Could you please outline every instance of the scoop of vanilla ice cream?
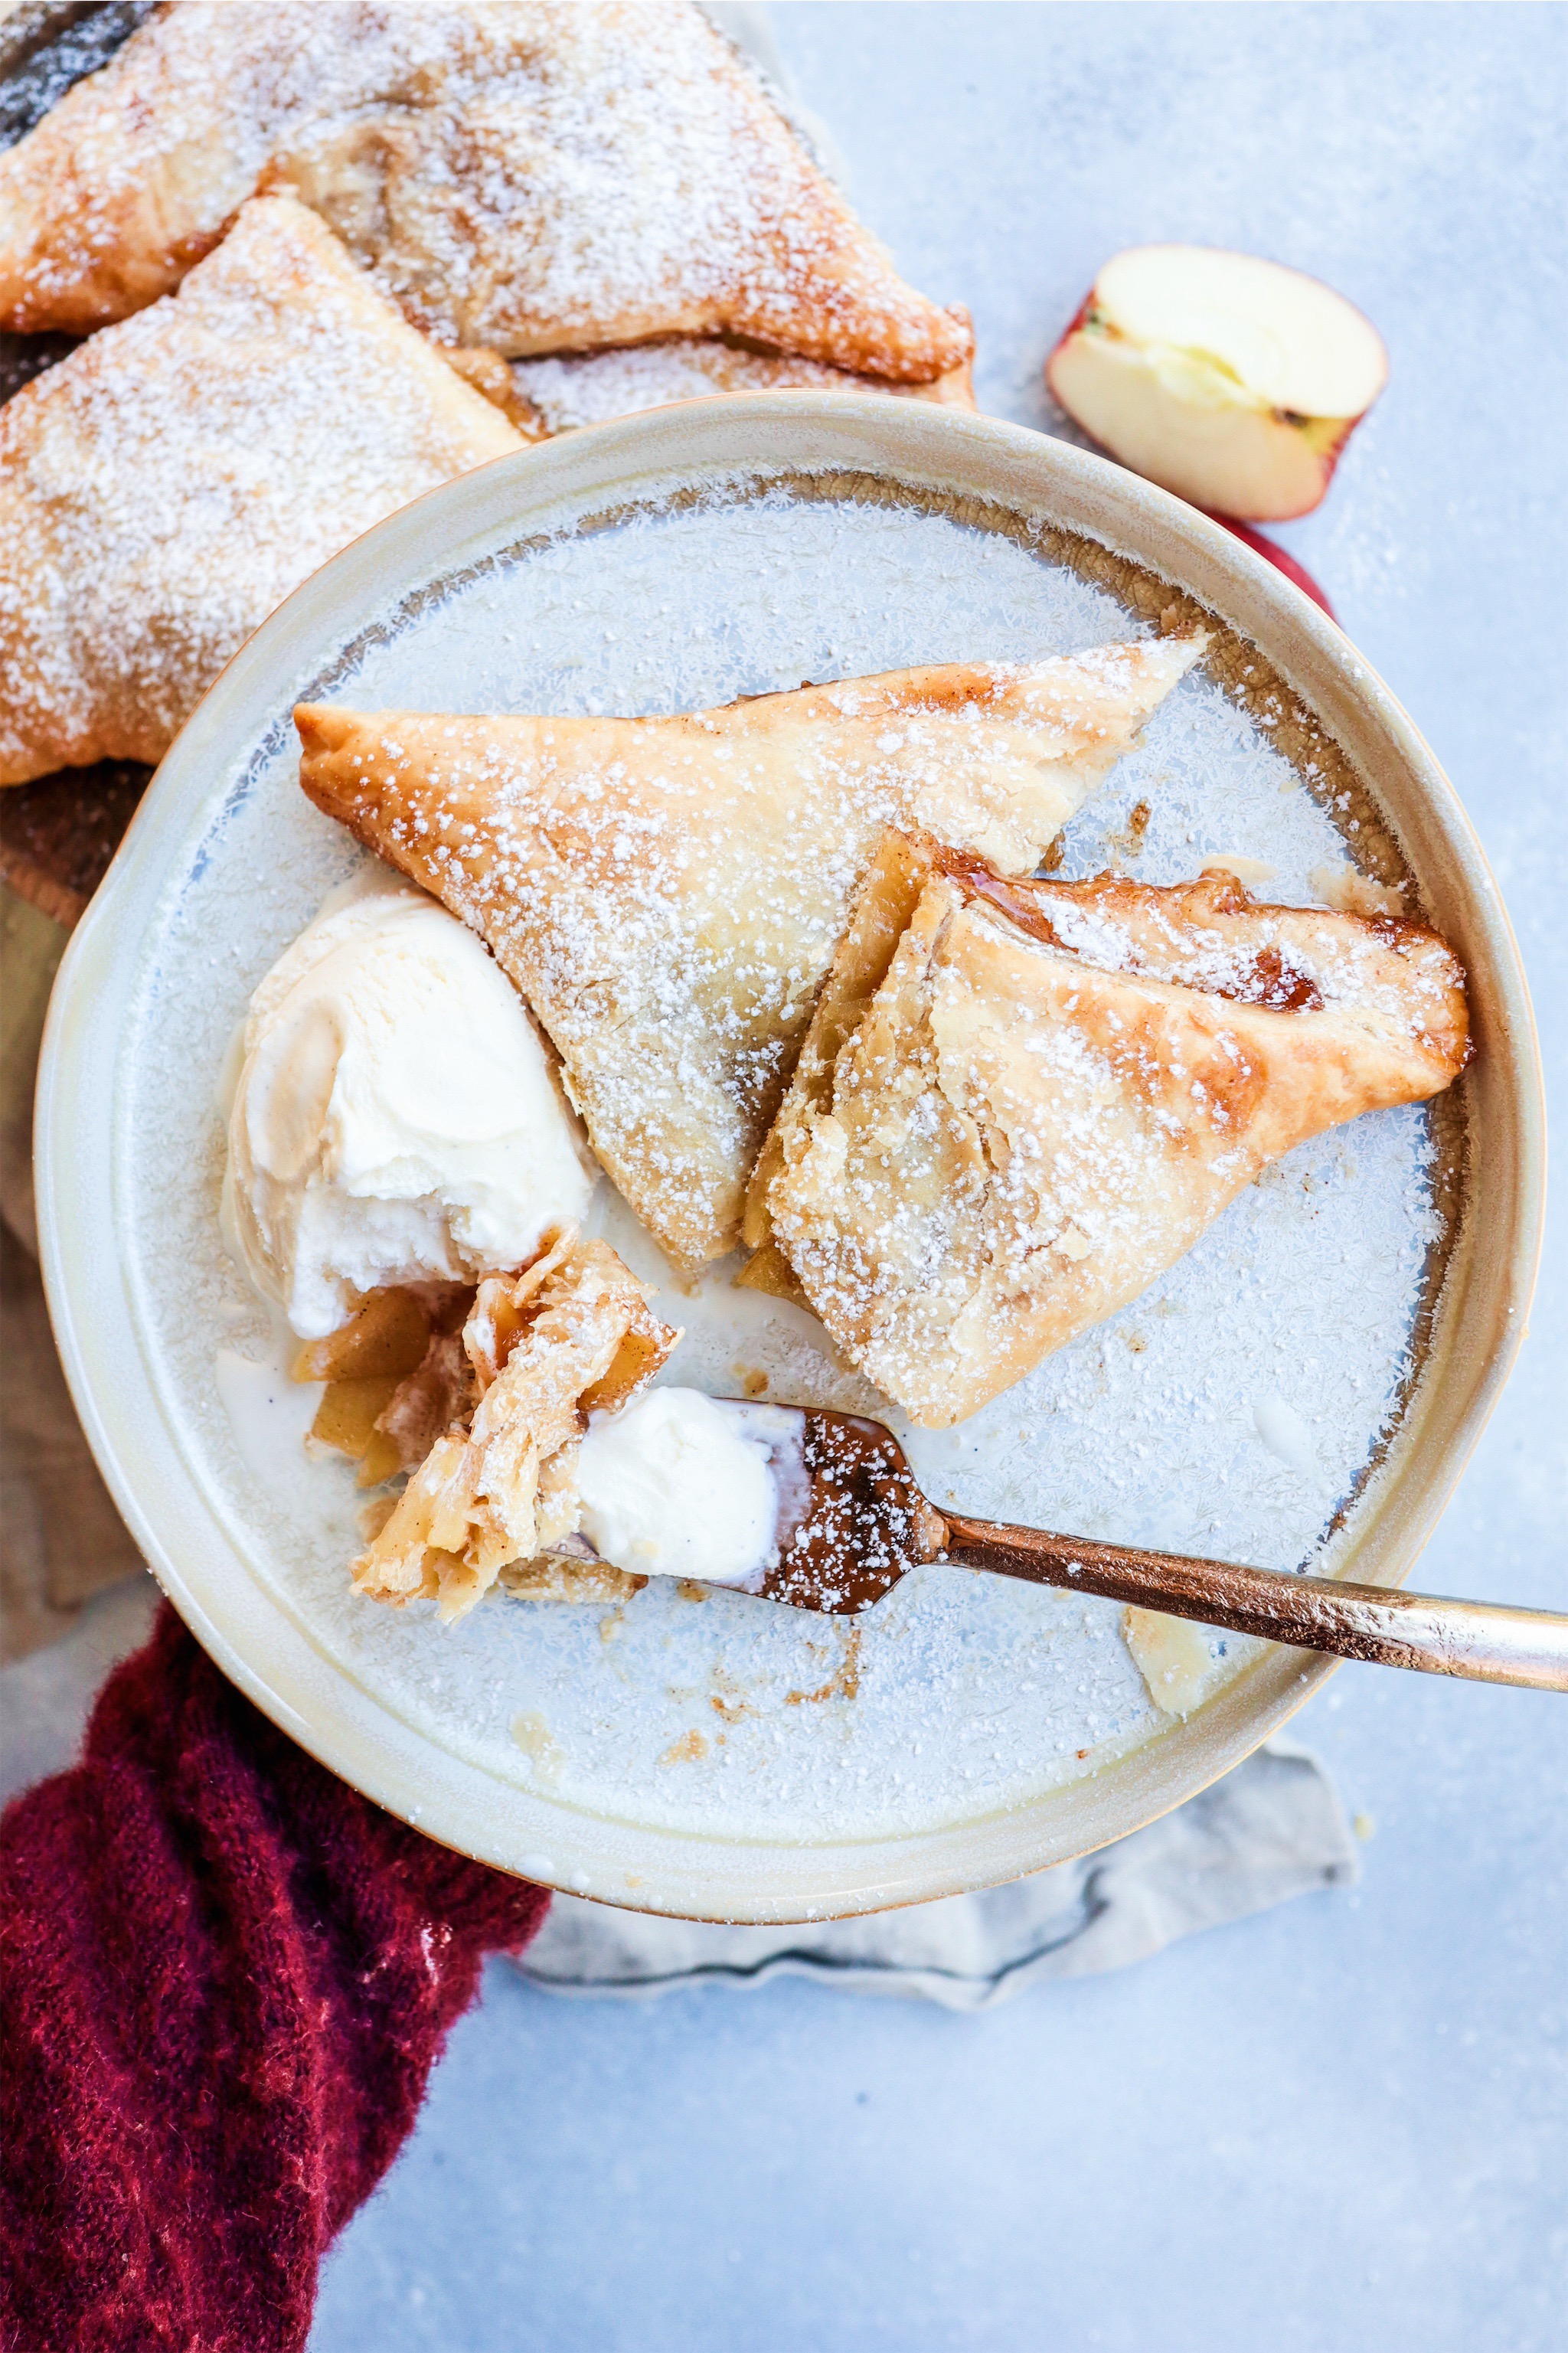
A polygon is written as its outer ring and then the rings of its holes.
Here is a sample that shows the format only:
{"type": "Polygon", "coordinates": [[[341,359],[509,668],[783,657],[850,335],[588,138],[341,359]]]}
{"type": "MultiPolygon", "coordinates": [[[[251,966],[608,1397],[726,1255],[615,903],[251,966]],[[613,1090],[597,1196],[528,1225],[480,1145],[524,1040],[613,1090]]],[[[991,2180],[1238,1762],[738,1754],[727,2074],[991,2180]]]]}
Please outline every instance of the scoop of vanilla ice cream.
{"type": "Polygon", "coordinates": [[[601,1558],[629,1573],[682,1577],[714,1585],[739,1585],[764,1565],[774,1547],[779,1493],[764,1430],[755,1426],[767,1410],[730,1405],[687,1388],[652,1388],[618,1412],[592,1413],[576,1464],[582,1531],[601,1558]]]}
{"type": "Polygon", "coordinates": [[[256,989],[237,1047],[229,1107],[222,1223],[230,1246],[261,1293],[279,1303],[299,1335],[320,1338],[347,1321],[358,1295],[382,1284],[433,1279],[467,1281],[526,1261],[552,1226],[585,1216],[593,1186],[540,1041],[515,991],[477,937],[426,894],[374,867],[333,895],[256,989]]]}

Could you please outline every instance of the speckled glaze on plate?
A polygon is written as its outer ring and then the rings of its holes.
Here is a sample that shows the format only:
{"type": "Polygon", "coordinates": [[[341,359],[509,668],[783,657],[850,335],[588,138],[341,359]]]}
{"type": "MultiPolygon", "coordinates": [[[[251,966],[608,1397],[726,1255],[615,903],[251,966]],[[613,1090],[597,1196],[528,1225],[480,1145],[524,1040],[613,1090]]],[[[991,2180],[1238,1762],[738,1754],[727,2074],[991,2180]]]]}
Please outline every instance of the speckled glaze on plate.
{"type": "MultiPolygon", "coordinates": [[[[1092,456],[1014,427],[895,401],[791,393],[690,405],[600,427],[495,463],[392,517],[308,582],[240,652],[174,746],[61,970],[39,1082],[38,1198],[46,1273],[67,1371],[104,1472],[161,1579],[212,1654],[284,1728],[364,1791],[451,1845],[577,1893],[689,1916],[762,1921],[866,1911],[1005,1880],[1122,1835],[1226,1769],[1297,1706],[1331,1662],[1240,1644],[1215,1695],[1183,1723],[1155,1714],[1104,1606],[932,1567],[855,1628],[655,1585],[620,1612],[493,1601],[454,1630],[361,1601],[346,1585],[355,1495],[343,1466],[306,1461],[268,1479],[237,1450],[214,1374],[215,1350],[259,1356],[265,1338],[216,1239],[216,1071],[228,1030],[262,971],[359,855],[297,792],[287,714],[297,695],[449,709],[668,710],[918,660],[1060,651],[1205,613],[1217,627],[1206,676],[1187,681],[1066,839],[1069,873],[1122,860],[1147,881],[1177,880],[1217,852],[1271,865],[1268,894],[1304,900],[1325,862],[1405,881],[1468,966],[1479,1057],[1448,1107],[1363,1119],[1280,1163],[1153,1291],[953,1432],[915,1437],[910,1452],[933,1497],[977,1512],[1393,1584],[1408,1573],[1498,1393],[1522,1328],[1538,1243],[1543,1146],[1533,1029],[1508,921],[1460,807],[1418,735],[1337,629],[1265,563],[1183,504],[1092,456]]],[[[875,1397],[829,1361],[811,1318],[709,1281],[685,1295],[606,1187],[596,1215],[689,1333],[671,1377],[863,1409],[875,1397]]]]}

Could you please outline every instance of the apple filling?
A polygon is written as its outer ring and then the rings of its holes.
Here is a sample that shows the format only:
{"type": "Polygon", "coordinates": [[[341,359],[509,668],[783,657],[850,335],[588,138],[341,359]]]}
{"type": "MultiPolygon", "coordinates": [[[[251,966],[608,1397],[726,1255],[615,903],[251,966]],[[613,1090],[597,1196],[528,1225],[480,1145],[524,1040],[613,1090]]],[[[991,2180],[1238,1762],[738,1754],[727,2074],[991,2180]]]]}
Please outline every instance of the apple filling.
{"type": "Polygon", "coordinates": [[[300,1352],[299,1377],[330,1378],[313,1436],[360,1461],[362,1484],[407,1467],[413,1474],[353,1569],[359,1591],[394,1605],[434,1598],[446,1622],[466,1614],[499,1579],[524,1597],[585,1600],[624,1597],[645,1581],[603,1564],[554,1556],[576,1532],[580,1513],[575,1463],[588,1413],[624,1406],[660,1368],[680,1335],[652,1314],[648,1292],[605,1242],[581,1242],[568,1227],[528,1269],[484,1280],[470,1294],[445,1285],[375,1293],[345,1330],[300,1352]],[[468,1303],[459,1327],[455,1317],[459,1296],[468,1303]]]}

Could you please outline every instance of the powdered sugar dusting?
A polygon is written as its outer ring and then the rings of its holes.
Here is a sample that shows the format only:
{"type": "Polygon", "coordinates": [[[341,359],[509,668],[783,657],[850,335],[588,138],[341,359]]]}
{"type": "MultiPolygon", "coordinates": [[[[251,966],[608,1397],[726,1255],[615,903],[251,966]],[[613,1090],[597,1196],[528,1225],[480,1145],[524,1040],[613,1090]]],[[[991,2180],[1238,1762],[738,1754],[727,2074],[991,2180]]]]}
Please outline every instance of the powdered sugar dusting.
{"type": "Polygon", "coordinates": [[[166,291],[256,187],[288,188],[324,216],[412,321],[444,340],[515,354],[632,343],[658,334],[732,332],[784,350],[895,378],[928,381],[968,356],[969,330],[907,287],[829,184],[742,58],[689,0],[466,0],[466,5],[376,5],[374,0],[184,0],[135,35],[103,74],[76,90],[0,166],[15,227],[0,255],[0,301],[16,326],[91,326],[166,291]]]}
{"type": "Polygon", "coordinates": [[[566,1083],[604,1165],[674,1259],[693,1267],[735,1246],[745,1184],[781,1095],[873,845],[886,825],[921,828],[1013,873],[1027,872],[1195,655],[1195,640],[1126,644],[1032,665],[967,664],[813,689],[678,718],[468,720],[408,712],[307,716],[301,778],[311,797],[479,931],[530,1001],[562,1056],[566,1083]]]}
{"type": "Polygon", "coordinates": [[[1174,900],[1114,886],[1102,892],[1086,892],[1072,885],[1047,885],[1038,901],[1060,944],[1094,967],[1193,988],[1231,1000],[1282,1009],[1357,1009],[1386,1025],[1391,1034],[1419,1041],[1452,1018],[1452,991],[1463,986],[1463,973],[1444,944],[1417,926],[1335,920],[1321,913],[1302,914],[1269,904],[1251,905],[1223,883],[1174,900]]]}
{"type": "Polygon", "coordinates": [[[1229,882],[1160,893],[1122,881],[994,890],[1029,920],[1089,910],[1087,953],[1065,953],[1058,936],[1034,937],[941,873],[926,881],[869,1012],[833,1068],[831,1106],[798,1085],[785,1108],[781,1163],[767,1192],[775,1233],[810,1302],[844,1353],[925,1426],[949,1426],[1004,1391],[1037,1361],[1147,1291],[1271,1160],[1355,1109],[1387,1108],[1436,1092],[1459,1068],[1466,1044],[1457,971],[1442,944],[1422,931],[1371,940],[1340,919],[1250,908],[1229,882]],[[1348,1010],[1327,1009],[1308,978],[1258,937],[1301,934],[1328,982],[1352,991],[1348,1010]],[[1136,965],[1184,961],[1193,946],[1230,987],[1219,995],[1141,979],[1136,965]],[[1400,947],[1447,967],[1447,990],[1423,989],[1400,947]],[[1259,1002],[1264,977],[1270,994],[1311,990],[1315,1011],[1259,1002]],[[1254,945],[1244,958],[1215,938],[1226,929],[1254,945]],[[1342,956],[1332,955],[1333,934],[1350,934],[1342,956]]]}
{"type": "Polygon", "coordinates": [[[0,647],[7,670],[0,776],[11,781],[103,756],[156,761],[205,690],[258,623],[320,564],[395,508],[473,466],[522,445],[500,414],[462,383],[367,285],[310,213],[277,199],[247,206],[226,243],[169,299],[95,337],[12,399],[0,416],[0,647]]]}
{"type": "MultiPolygon", "coordinates": [[[[1162,1729],[1109,1606],[938,1567],[920,1570],[863,1621],[830,1623],[723,1593],[697,1603],[658,1583],[619,1610],[490,1601],[452,1630],[363,1602],[348,1588],[355,1491],[345,1469],[306,1462],[286,1491],[265,1490],[235,1448],[211,1371],[216,1345],[259,1356],[266,1343],[214,1230],[221,1144],[207,1082],[251,987],[355,856],[348,839],[303,803],[282,726],[266,744],[238,747],[185,851],[133,985],[125,1084],[127,1257],[146,1326],[153,1377],[228,1525],[315,1640],[398,1715],[499,1778],[617,1819],[794,1841],[926,1828],[1019,1804],[1162,1729]]],[[[1153,1289],[952,1431],[919,1432],[889,1416],[931,1498],[972,1513],[1285,1567],[1309,1560],[1397,1409],[1428,1248],[1439,1236],[1425,1113],[1380,1113],[1302,1147],[1265,1173],[1153,1289]],[[1310,1440],[1289,1463],[1258,1435],[1255,1400],[1278,1397],[1310,1440]]],[[[795,499],[784,489],[632,516],[614,527],[552,538],[416,604],[333,676],[300,685],[354,705],[574,712],[690,710],[759,691],[937,659],[1025,660],[1138,633],[1118,603],[1012,542],[912,508],[795,499]]],[[[1271,896],[1309,902],[1310,870],[1345,858],[1342,833],[1246,714],[1196,674],[1184,680],[1068,835],[1064,872],[1094,873],[1118,856],[1147,881],[1188,879],[1209,849],[1256,856],[1277,869],[1271,896]],[[1150,808],[1137,859],[1111,846],[1140,801],[1150,808]]],[[[664,1377],[721,1393],[877,1409],[869,1387],[830,1361],[820,1325],[802,1311],[727,1287],[727,1268],[683,1289],[623,1207],[603,1194],[596,1221],[688,1335],[664,1377]]]]}

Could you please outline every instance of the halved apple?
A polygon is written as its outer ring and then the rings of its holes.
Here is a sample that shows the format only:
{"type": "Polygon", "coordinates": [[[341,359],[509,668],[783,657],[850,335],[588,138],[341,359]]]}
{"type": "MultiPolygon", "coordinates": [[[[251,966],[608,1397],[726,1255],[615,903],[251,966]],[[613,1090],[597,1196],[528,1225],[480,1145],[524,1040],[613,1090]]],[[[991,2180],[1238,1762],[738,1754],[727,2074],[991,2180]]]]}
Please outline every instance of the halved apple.
{"type": "Polygon", "coordinates": [[[1047,383],[1061,407],[1121,462],[1199,506],[1246,521],[1287,520],[1308,512],[1321,502],[1345,440],[1387,381],[1387,358],[1382,342],[1362,312],[1321,282],[1271,261],[1216,248],[1158,244],[1122,251],[1103,266],[1081,310],[1047,364],[1047,383]]]}

